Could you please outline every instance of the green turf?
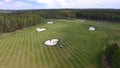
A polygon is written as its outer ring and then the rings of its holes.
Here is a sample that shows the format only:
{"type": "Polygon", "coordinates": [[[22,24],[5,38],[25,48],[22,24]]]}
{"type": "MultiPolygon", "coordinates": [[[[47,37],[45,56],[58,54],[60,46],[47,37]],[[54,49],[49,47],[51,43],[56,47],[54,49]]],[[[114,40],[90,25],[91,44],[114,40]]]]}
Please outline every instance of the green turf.
{"type": "Polygon", "coordinates": [[[102,68],[101,59],[101,54],[104,46],[107,44],[111,42],[117,41],[118,43],[120,40],[120,30],[118,29],[113,29],[113,27],[116,28],[118,28],[118,24],[113,26],[111,24],[107,26],[106,23],[98,25],[99,22],[91,21],[86,21],[82,23],[80,21],[76,20],[52,20],[56,23],[50,25],[48,24],[41,24],[36,26],[30,27],[10,33],[5,33],[0,35],[0,68],[102,68]],[[59,44],[53,47],[51,47],[44,45],[44,41],[45,41],[53,38],[58,38],[60,42],[59,43],[59,44]],[[35,29],[39,27],[43,27],[47,28],[47,30],[42,32],[37,32],[35,29]],[[96,28],[96,31],[90,32],[92,31],[88,31],[89,26],[93,26],[96,28]],[[61,43],[63,46],[63,48],[58,47],[61,43]],[[108,28],[111,27],[112,26],[112,28],[108,28]],[[106,26],[108,27],[103,27],[106,26]]]}

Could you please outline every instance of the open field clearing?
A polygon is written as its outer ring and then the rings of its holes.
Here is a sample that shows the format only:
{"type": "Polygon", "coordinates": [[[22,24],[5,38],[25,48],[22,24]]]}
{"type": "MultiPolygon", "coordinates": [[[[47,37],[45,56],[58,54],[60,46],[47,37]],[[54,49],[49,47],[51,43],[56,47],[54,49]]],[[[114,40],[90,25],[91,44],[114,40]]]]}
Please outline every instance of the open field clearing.
{"type": "Polygon", "coordinates": [[[54,20],[53,19],[54,23],[50,25],[46,23],[35,26],[29,27],[21,30],[15,31],[17,32],[5,33],[0,35],[0,68],[104,68],[101,61],[101,55],[103,50],[103,46],[105,46],[109,43],[113,42],[117,42],[120,43],[120,30],[117,29],[120,27],[120,23],[119,25],[117,24],[112,26],[111,24],[107,26],[105,22],[105,25],[104,23],[99,26],[98,22],[96,23],[92,22],[94,21],[86,21],[82,23],[78,23],[81,21],[73,20],[54,20]],[[57,45],[55,46],[46,46],[44,43],[47,39],[57,38],[59,41],[57,45]],[[46,28],[46,30],[42,32],[38,32],[37,33],[36,28],[46,28]],[[94,31],[90,31],[87,29],[91,26],[93,26],[97,29],[94,31]],[[63,44],[63,48],[60,48],[59,45],[63,44]],[[103,27],[106,26],[108,27],[103,27]]]}

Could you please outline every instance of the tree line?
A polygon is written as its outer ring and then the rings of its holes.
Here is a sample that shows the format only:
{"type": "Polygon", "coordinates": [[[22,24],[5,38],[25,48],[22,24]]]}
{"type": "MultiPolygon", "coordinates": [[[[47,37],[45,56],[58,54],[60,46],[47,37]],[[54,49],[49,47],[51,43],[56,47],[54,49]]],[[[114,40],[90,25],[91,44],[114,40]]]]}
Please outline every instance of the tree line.
{"type": "Polygon", "coordinates": [[[60,19],[78,19],[82,18],[87,19],[102,20],[106,21],[119,22],[120,22],[120,9],[51,9],[47,10],[48,9],[44,10],[36,10],[32,12],[37,12],[38,13],[44,18],[60,19]]]}
{"type": "Polygon", "coordinates": [[[42,17],[40,15],[30,12],[26,12],[28,13],[9,13],[5,14],[7,13],[3,14],[5,13],[0,14],[0,32],[2,33],[15,31],[19,29],[21,29],[25,27],[36,25],[42,22],[42,17]]]}
{"type": "Polygon", "coordinates": [[[0,13],[0,31],[1,33],[6,32],[11,32],[16,30],[19,29],[30,26],[36,25],[42,22],[44,18],[45,19],[81,19],[79,18],[90,19],[99,20],[110,21],[120,23],[120,9],[39,9],[41,10],[35,9],[37,10],[14,10],[10,11],[10,10],[5,11],[5,10],[0,13]],[[9,11],[9,13],[5,13],[7,12],[9,11]]]}
{"type": "Polygon", "coordinates": [[[76,17],[79,18],[93,19],[98,20],[110,21],[115,22],[120,22],[120,10],[107,10],[103,9],[105,10],[89,10],[81,11],[76,13],[76,17]]]}

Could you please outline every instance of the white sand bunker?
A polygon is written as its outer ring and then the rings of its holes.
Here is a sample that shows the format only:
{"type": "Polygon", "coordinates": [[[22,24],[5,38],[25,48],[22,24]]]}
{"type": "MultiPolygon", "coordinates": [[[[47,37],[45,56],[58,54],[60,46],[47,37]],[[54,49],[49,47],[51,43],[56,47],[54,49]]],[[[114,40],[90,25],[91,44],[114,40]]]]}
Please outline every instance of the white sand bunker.
{"type": "Polygon", "coordinates": [[[89,29],[87,30],[91,31],[95,31],[95,28],[93,27],[89,27],[89,29]]]}
{"type": "Polygon", "coordinates": [[[38,32],[45,31],[47,29],[45,28],[36,28],[36,29],[38,32]]]}
{"type": "Polygon", "coordinates": [[[80,20],[81,22],[85,22],[85,20],[80,20]]]}
{"type": "Polygon", "coordinates": [[[48,40],[44,42],[45,45],[52,46],[56,45],[58,43],[58,39],[50,39],[52,40],[48,40]]]}
{"type": "Polygon", "coordinates": [[[49,22],[46,23],[50,24],[53,24],[53,21],[49,22]]]}

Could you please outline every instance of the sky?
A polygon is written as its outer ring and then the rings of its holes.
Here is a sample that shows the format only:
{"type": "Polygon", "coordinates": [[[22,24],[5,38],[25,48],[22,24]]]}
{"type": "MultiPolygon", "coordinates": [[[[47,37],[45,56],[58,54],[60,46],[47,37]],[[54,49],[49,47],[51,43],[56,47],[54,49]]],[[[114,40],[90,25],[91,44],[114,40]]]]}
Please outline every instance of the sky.
{"type": "Polygon", "coordinates": [[[120,9],[120,0],[0,0],[0,9],[7,9],[14,10],[29,9],[52,9],[67,8],[71,8],[80,9],[95,8],[107,8],[120,9]]]}

